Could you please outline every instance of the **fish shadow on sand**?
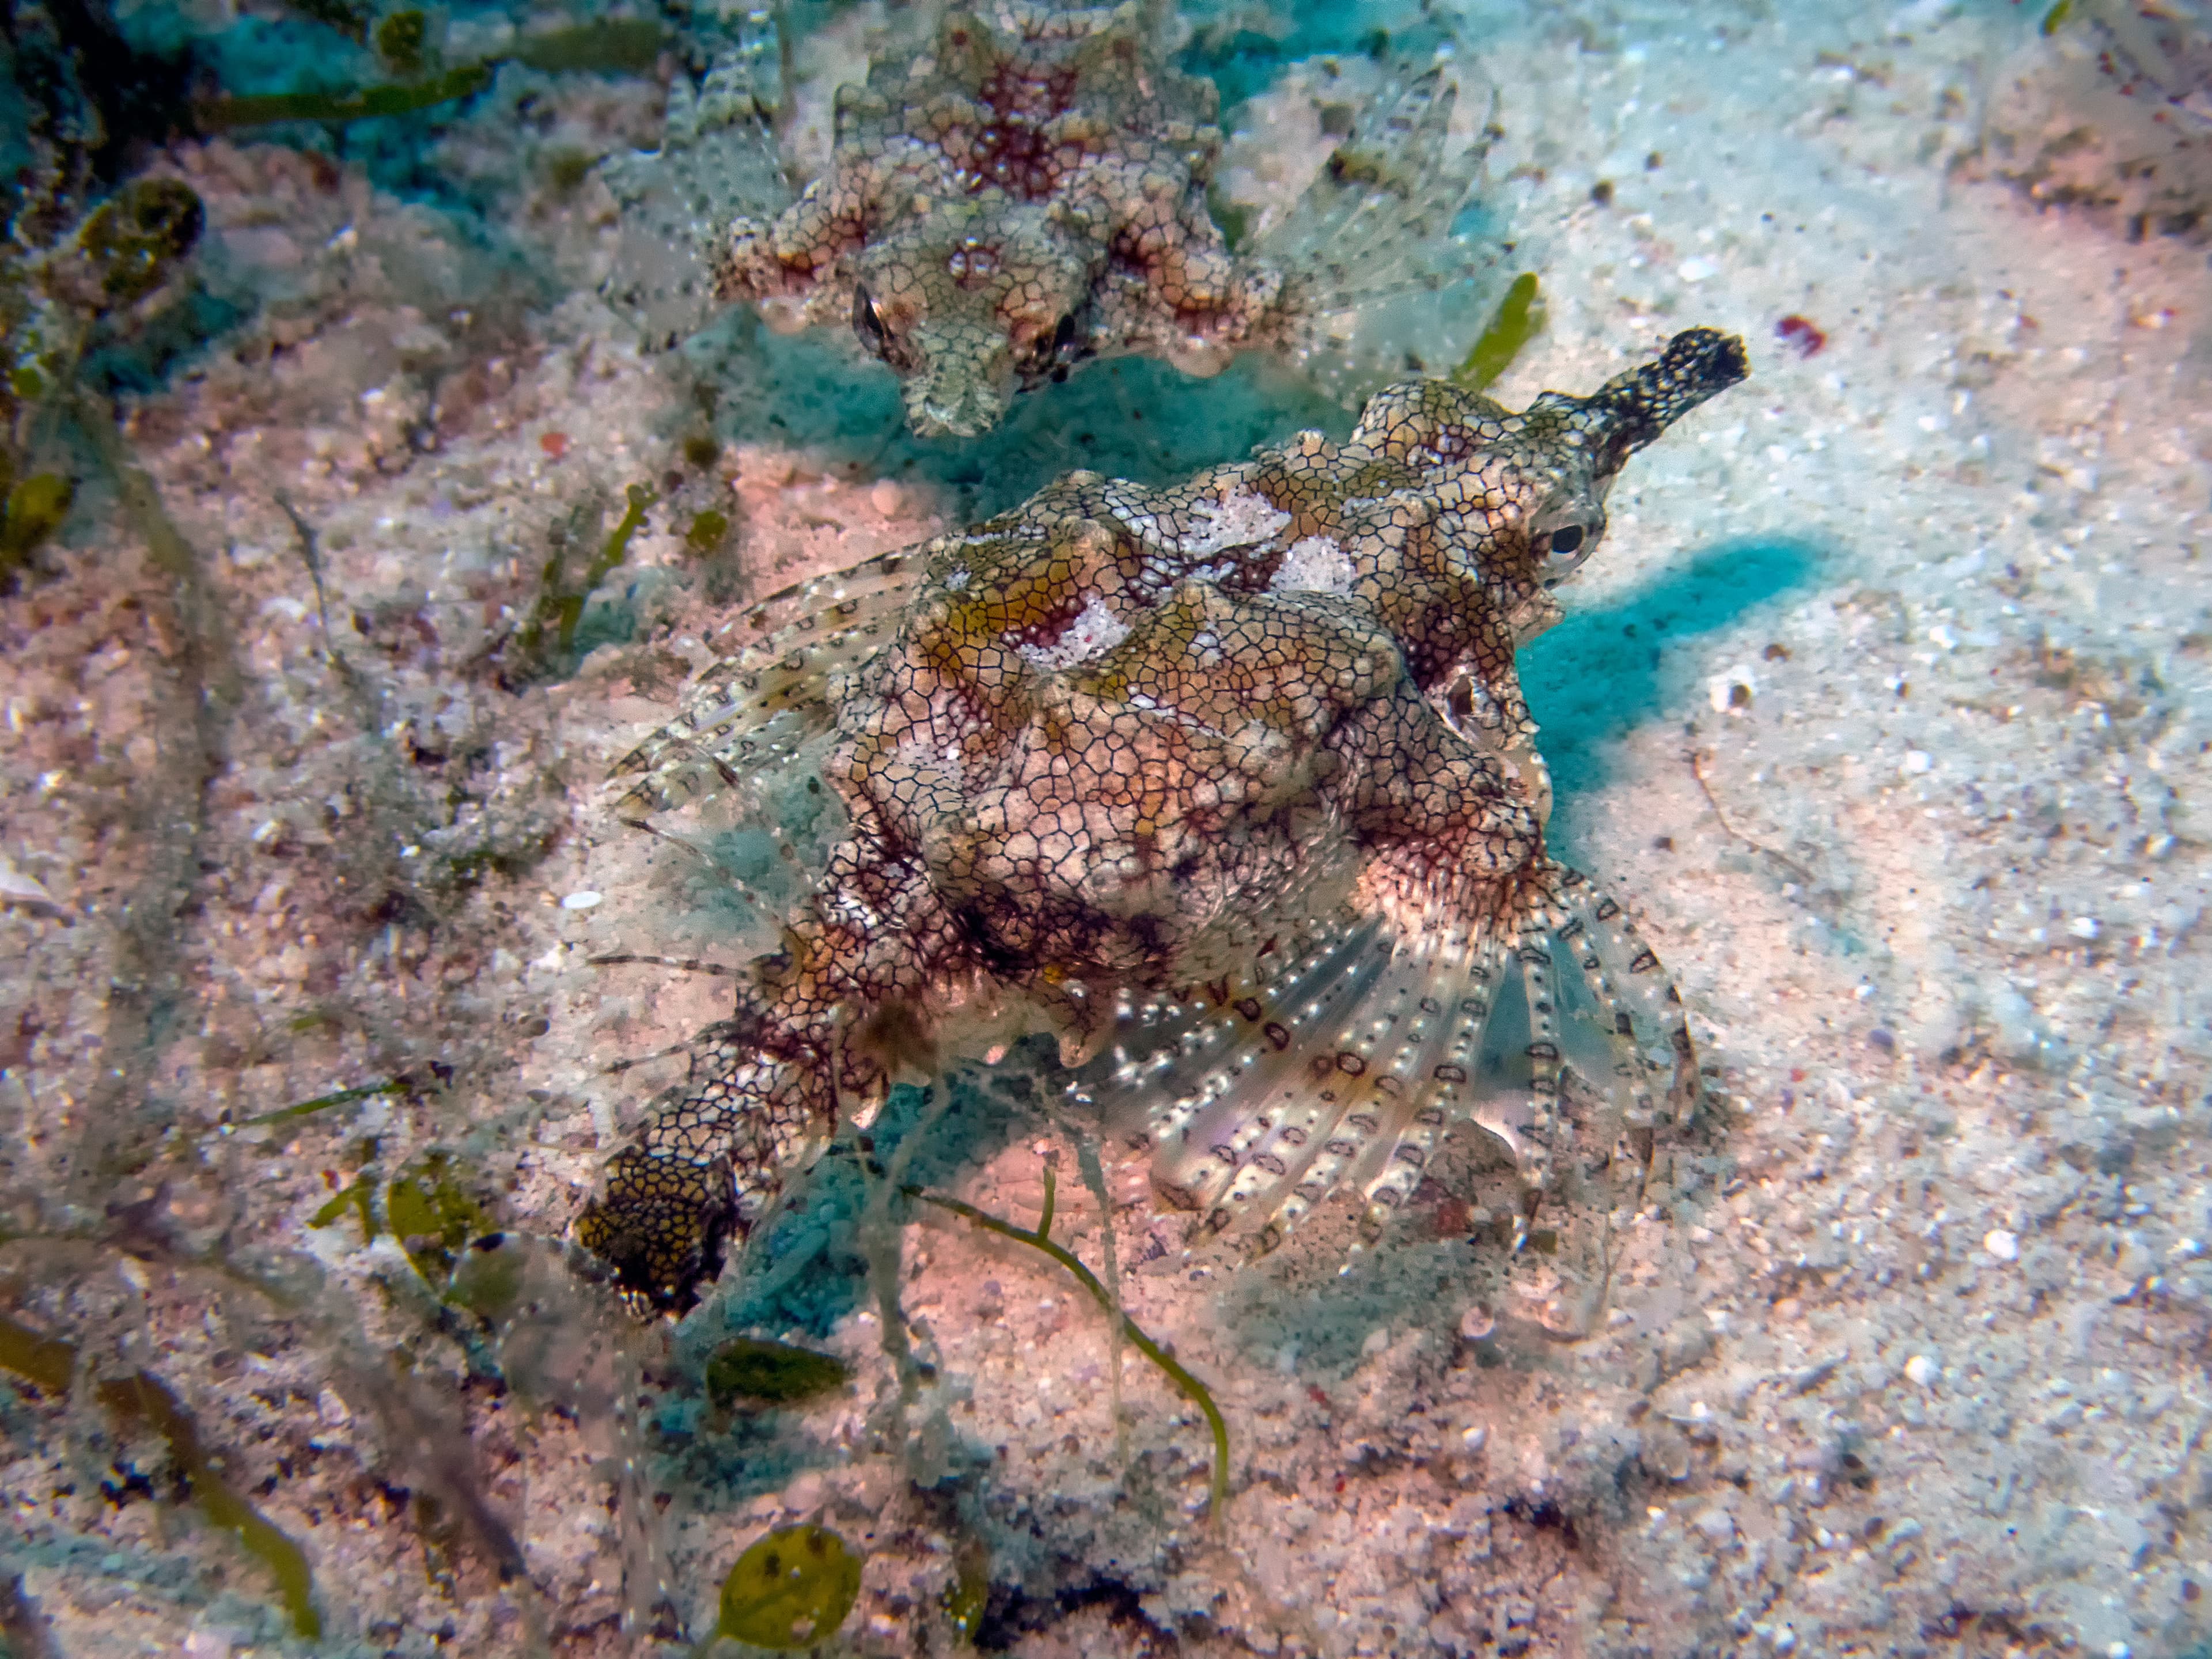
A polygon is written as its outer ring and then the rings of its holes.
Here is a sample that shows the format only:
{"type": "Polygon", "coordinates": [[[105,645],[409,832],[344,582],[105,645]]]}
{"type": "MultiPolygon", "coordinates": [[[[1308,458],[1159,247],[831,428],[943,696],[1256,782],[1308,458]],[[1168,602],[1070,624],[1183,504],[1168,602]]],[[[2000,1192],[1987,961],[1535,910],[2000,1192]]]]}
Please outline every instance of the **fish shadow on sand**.
{"type": "Polygon", "coordinates": [[[1579,802],[1603,790],[1612,780],[1619,744],[1633,732],[1655,720],[1686,718],[1705,706],[1700,678],[1716,666],[1705,653],[1669,648],[1722,629],[1814,584],[1832,551],[1806,539],[1765,534],[1715,543],[1638,589],[1588,609],[1571,609],[1567,619],[1520,653],[1523,690],[1540,729],[1540,745],[1551,769],[1558,805],[1551,831],[1555,848],[1571,862],[1589,829],[1579,802]]]}
{"type": "Polygon", "coordinates": [[[952,520],[968,524],[1013,507],[1064,472],[1079,468],[1151,484],[1166,483],[1310,427],[1341,441],[1355,419],[1285,363],[1247,353],[1218,376],[1195,380],[1157,360],[1133,356],[1077,366],[1065,383],[1017,398],[1005,422],[977,439],[918,438],[906,428],[895,376],[816,333],[780,337],[744,315],[710,328],[682,349],[686,364],[704,382],[721,386],[715,428],[724,441],[805,449],[856,478],[888,478],[935,488],[952,520]]]}

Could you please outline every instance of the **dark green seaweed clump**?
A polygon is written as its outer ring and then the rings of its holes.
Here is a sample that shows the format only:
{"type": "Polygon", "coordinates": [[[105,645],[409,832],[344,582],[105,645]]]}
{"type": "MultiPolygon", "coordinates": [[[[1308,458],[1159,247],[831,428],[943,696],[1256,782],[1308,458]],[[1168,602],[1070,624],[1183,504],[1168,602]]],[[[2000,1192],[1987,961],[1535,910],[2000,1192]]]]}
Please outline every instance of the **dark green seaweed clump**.
{"type": "Polygon", "coordinates": [[[429,47],[427,21],[422,11],[415,8],[392,12],[377,25],[374,39],[379,55],[395,73],[404,76],[420,75],[426,66],[429,47]]]}
{"type": "Polygon", "coordinates": [[[804,1524],[776,1529],[764,1535],[743,1553],[727,1576],[721,1595],[716,1635],[761,1647],[785,1650],[807,1648],[833,1634],[847,1619],[860,1594],[862,1561],[836,1532],[817,1525],[804,1524]]]}
{"type": "Polygon", "coordinates": [[[200,103],[194,113],[201,128],[213,131],[294,121],[335,124],[414,113],[473,95],[489,85],[500,62],[510,60],[546,73],[591,72],[640,75],[653,70],[666,40],[661,24],[647,19],[603,19],[526,36],[517,42],[511,57],[459,64],[430,74],[438,56],[425,12],[408,8],[388,15],[374,27],[374,40],[380,57],[398,79],[368,87],[219,97],[200,103]]]}
{"type": "Polygon", "coordinates": [[[712,554],[720,548],[727,537],[730,526],[727,516],[720,511],[709,508],[696,514],[685,531],[684,538],[686,544],[694,553],[702,556],[712,554]]]}
{"type": "Polygon", "coordinates": [[[59,531],[76,497],[76,479],[53,464],[68,454],[56,434],[88,417],[77,373],[88,354],[126,337],[177,274],[201,237],[205,216],[198,195],[179,179],[159,177],[131,180],[85,210],[58,155],[49,153],[45,170],[26,168],[16,181],[9,234],[0,238],[0,580],[15,575],[59,531]]]}
{"type": "Polygon", "coordinates": [[[666,40],[660,24],[648,18],[604,19],[524,38],[516,43],[515,59],[529,67],[550,73],[588,71],[641,74],[652,70],[666,40]]]}
{"type": "Polygon", "coordinates": [[[80,234],[79,243],[97,276],[101,294],[111,305],[133,304],[166,281],[177,263],[198,243],[205,222],[199,197],[182,181],[171,177],[133,180],[92,212],[80,234]]]}
{"type": "Polygon", "coordinates": [[[359,119],[408,114],[471,95],[491,83],[492,71],[489,65],[476,64],[457,67],[423,81],[394,82],[344,92],[302,92],[221,98],[202,106],[198,114],[202,125],[213,131],[290,121],[344,123],[359,119]]]}
{"type": "Polygon", "coordinates": [[[706,1389],[715,1407],[725,1409],[743,1401],[776,1405],[793,1403],[842,1388],[851,1377],[850,1369],[836,1357],[772,1340],[742,1337],[721,1345],[708,1361],[705,1376],[706,1389]]]}
{"type": "Polygon", "coordinates": [[[366,1245],[387,1231],[396,1237],[419,1276],[429,1285],[442,1291],[452,1277],[456,1261],[470,1240],[491,1230],[490,1218],[472,1191],[465,1166],[447,1152],[433,1152],[385,1183],[375,1167],[364,1168],[352,1182],[332,1196],[308,1218],[311,1228],[330,1227],[351,1214],[361,1226],[366,1245]]]}
{"type": "Polygon", "coordinates": [[[541,592],[518,641],[525,662],[535,670],[566,664],[574,653],[577,629],[590,595],[626,558],[629,542],[645,524],[647,513],[659,497],[644,485],[633,484],[627,489],[625,513],[581,573],[571,574],[570,550],[603,521],[598,504],[588,501],[554,533],[551,552],[541,573],[541,592]]]}
{"type": "Polygon", "coordinates": [[[75,494],[72,481],[57,473],[38,473],[10,487],[8,479],[12,470],[3,452],[0,453],[0,490],[4,490],[4,507],[0,507],[0,580],[22,567],[40,545],[53,536],[65,520],[75,494]]]}

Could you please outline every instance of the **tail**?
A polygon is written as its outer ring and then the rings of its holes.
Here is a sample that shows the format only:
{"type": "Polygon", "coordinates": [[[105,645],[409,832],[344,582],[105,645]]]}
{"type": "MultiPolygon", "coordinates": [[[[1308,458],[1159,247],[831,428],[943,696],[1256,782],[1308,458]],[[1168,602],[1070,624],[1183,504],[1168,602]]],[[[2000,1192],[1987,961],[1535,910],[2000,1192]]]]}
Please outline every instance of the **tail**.
{"type": "Polygon", "coordinates": [[[1299,362],[1339,397],[1353,401],[1383,381],[1404,376],[1408,343],[1433,335],[1434,325],[1389,303],[1450,289],[1478,330],[1493,300],[1501,252],[1489,234],[1455,231],[1480,177],[1494,130],[1495,91],[1483,86],[1486,116],[1473,141],[1455,151],[1449,142],[1452,118],[1462,87],[1473,81],[1473,70],[1446,62],[1399,81],[1377,98],[1369,118],[1337,149],[1297,204],[1253,249],[1255,259],[1282,271],[1285,342],[1299,362]]]}
{"type": "Polygon", "coordinates": [[[663,349],[698,331],[714,306],[711,252],[738,218],[772,218],[791,199],[774,125],[782,103],[781,39],[772,13],[760,9],[744,18],[732,48],[719,56],[696,88],[681,74],[670,87],[664,141],[656,152],[631,151],[608,160],[600,171],[621,207],[622,239],[602,295],[638,327],[648,349],[663,349]]]}
{"type": "Polygon", "coordinates": [[[689,1081],[662,1097],[642,1129],[609,1163],[603,1192],[588,1204],[573,1225],[575,1241],[607,1264],[619,1285],[636,1304],[681,1314],[696,1303],[699,1287],[720,1275],[730,1243],[741,1242],[780,1195],[789,1172],[805,1164],[808,1152],[825,1140],[835,1116],[822,1068],[801,1054],[778,1055],[763,1042],[764,1022],[753,1017],[710,1030],[689,1081]]]}

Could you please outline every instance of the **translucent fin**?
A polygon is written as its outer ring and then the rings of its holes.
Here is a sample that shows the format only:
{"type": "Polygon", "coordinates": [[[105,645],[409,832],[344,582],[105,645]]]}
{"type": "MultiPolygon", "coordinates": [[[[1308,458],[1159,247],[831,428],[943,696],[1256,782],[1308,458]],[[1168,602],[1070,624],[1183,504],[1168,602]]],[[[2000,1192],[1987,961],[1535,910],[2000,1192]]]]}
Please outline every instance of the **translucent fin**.
{"type": "Polygon", "coordinates": [[[1516,951],[1528,1028],[1526,1055],[1529,1064],[1530,1108],[1526,1145],[1520,1159],[1524,1197],[1522,1213],[1516,1219],[1513,1244],[1516,1252],[1527,1243],[1529,1222],[1540,1199],[1553,1186],[1553,1147],[1559,1126],[1562,1055],[1558,1006],[1554,999],[1550,929],[1532,918],[1516,951]]]}
{"type": "Polygon", "coordinates": [[[1468,1116],[1475,1087],[1475,1061],[1494,1009],[1504,944],[1487,924],[1471,927],[1432,911],[1396,948],[1395,972],[1386,995],[1370,998],[1354,1041],[1332,1057],[1335,1075],[1323,1072],[1318,1055],[1311,1067],[1314,1107],[1334,1119],[1305,1167],[1288,1166],[1275,1188],[1246,1171],[1229,1188],[1224,1207],[1233,1212],[1246,1205],[1272,1212],[1255,1242],[1270,1249],[1340,1184],[1364,1188],[1372,1212],[1389,1212],[1411,1195],[1437,1140],[1453,1120],[1468,1116]]]}
{"type": "Polygon", "coordinates": [[[835,685],[896,637],[902,612],[922,577],[926,563],[918,552],[902,551],[879,556],[845,570],[785,589],[745,611],[731,631],[738,649],[699,673],[689,692],[684,713],[617,763],[613,776],[631,781],[620,809],[638,815],[668,811],[722,787],[742,788],[762,769],[788,761],[808,739],[828,730],[834,720],[835,685]]]}
{"type": "Polygon", "coordinates": [[[1097,1109],[1107,1129],[1172,1158],[1187,1142],[1193,1121],[1218,1102],[1269,1089],[1302,1063],[1292,1051],[1303,1048],[1311,1030],[1359,1000],[1387,961],[1387,946],[1378,947],[1381,924],[1345,915],[1321,924],[1310,938],[1261,955],[1252,971],[1170,994],[1126,995],[1116,1011],[1116,1026],[1106,1050],[1078,1073],[1067,1092],[1071,1103],[1097,1109]]]}
{"type": "Polygon", "coordinates": [[[1540,1235],[1555,1267],[1565,1217],[1574,1215],[1581,1282],[1601,1292],[1616,1208],[1634,1202],[1650,1165],[1658,1096],[1668,1095],[1678,1121],[1695,1101],[1695,1072],[1678,997],[1619,907],[1566,866],[1547,863],[1524,872],[1500,904],[1471,903],[1464,888],[1397,897],[1378,915],[1348,907],[1269,967],[1174,996],[1124,999],[1109,1050],[1077,1073],[1067,1096],[1154,1152],[1154,1185],[1208,1233],[1238,1232],[1266,1251],[1340,1188],[1359,1188],[1367,1200],[1362,1227],[1371,1237],[1413,1195],[1443,1137],[1457,1121],[1478,1122],[1511,1157],[1517,1196],[1510,1237],[1517,1254],[1553,1200],[1565,1206],[1540,1235]]]}
{"type": "Polygon", "coordinates": [[[1374,1201],[1393,1206],[1410,1193],[1429,1149],[1450,1118],[1463,1115],[1502,950],[1488,927],[1457,924],[1439,911],[1405,933],[1380,918],[1346,911],[1275,970],[1201,988],[1194,997],[1127,1001],[1109,1051],[1078,1074],[1069,1097],[1115,1115],[1142,1113],[1139,1140],[1155,1150],[1154,1182],[1170,1201],[1198,1213],[1207,1232],[1249,1223],[1266,1249],[1340,1185],[1365,1182],[1374,1201]]]}
{"type": "Polygon", "coordinates": [[[717,58],[696,88],[681,74],[669,88],[665,134],[660,149],[611,156],[600,171],[621,207],[622,234],[612,270],[601,291],[611,305],[637,325],[648,349],[662,349],[698,331],[714,308],[713,252],[737,218],[772,219],[793,197],[782,167],[773,121],[782,102],[781,43],[773,13],[758,9],[741,19],[733,46],[717,58]]]}
{"type": "Polygon", "coordinates": [[[1632,1129],[1648,1133],[1659,1115],[1658,1101],[1664,1099],[1666,1115],[1676,1127],[1686,1127],[1699,1100],[1700,1086],[1683,1005],[1670,978],[1621,906],[1577,871],[1559,866],[1557,891],[1569,915],[1553,936],[1572,951],[1585,988],[1601,1008],[1618,1046],[1617,1074],[1629,1091],[1629,1121],[1632,1129]]]}
{"type": "Polygon", "coordinates": [[[1699,1096],[1694,1054],[1679,996],[1657,957],[1617,903],[1568,866],[1549,862],[1535,872],[1516,950],[1527,1026],[1525,1050],[1526,1116],[1507,1134],[1520,1169],[1522,1203],[1513,1230],[1516,1250],[1527,1243],[1540,1207],[1565,1181],[1563,1155],[1575,1146],[1588,1164],[1606,1164],[1625,1141],[1639,1195],[1653,1160],[1661,1097],[1673,1127],[1686,1126],[1699,1096]],[[1565,1085],[1571,1077],[1589,1090],[1580,1121],[1570,1115],[1565,1085]]]}
{"type": "MultiPolygon", "coordinates": [[[[1481,171],[1490,140],[1487,118],[1473,143],[1453,153],[1448,143],[1452,115],[1467,70],[1440,64],[1397,82],[1376,100],[1372,114],[1335,152],[1299,201],[1254,250],[1255,257],[1284,272],[1285,313],[1294,319],[1285,346],[1339,397],[1353,398],[1407,372],[1404,319],[1384,316],[1385,301],[1468,283],[1468,313],[1486,312],[1499,254],[1487,238],[1453,233],[1481,171]]],[[[1482,94],[1494,111],[1495,92],[1485,87],[1482,94]]]]}

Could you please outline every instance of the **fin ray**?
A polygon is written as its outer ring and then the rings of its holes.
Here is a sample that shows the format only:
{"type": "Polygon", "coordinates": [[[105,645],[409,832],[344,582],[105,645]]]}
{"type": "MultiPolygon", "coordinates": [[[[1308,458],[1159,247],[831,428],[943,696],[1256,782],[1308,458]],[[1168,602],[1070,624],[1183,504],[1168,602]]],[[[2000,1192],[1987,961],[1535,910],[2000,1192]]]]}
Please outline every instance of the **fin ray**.
{"type": "Polygon", "coordinates": [[[737,650],[700,672],[688,691],[684,712],[616,763],[613,778],[628,784],[621,806],[641,814],[668,811],[720,787],[744,787],[748,775],[787,761],[834,723],[836,685],[896,638],[906,605],[921,581],[925,562],[918,552],[902,550],[784,590],[748,608],[735,626],[742,631],[737,650]]]}
{"type": "Polygon", "coordinates": [[[628,151],[603,162],[600,173],[622,208],[622,236],[612,269],[601,290],[611,306],[639,328],[647,349],[660,349],[697,331],[714,308],[712,252],[738,218],[773,218],[793,195],[784,175],[774,119],[784,100],[781,82],[782,43],[774,13],[764,9],[743,20],[732,48],[719,56],[696,88],[680,73],[671,86],[664,142],[656,152],[628,151]]]}
{"type": "MultiPolygon", "coordinates": [[[[1295,321],[1285,345],[1336,395],[1348,398],[1406,372],[1402,356],[1391,351],[1376,325],[1378,307],[1394,299],[1440,290],[1472,278],[1490,288],[1499,255],[1487,240],[1453,235],[1454,222],[1477,185],[1490,143],[1487,118],[1474,142],[1455,153],[1448,151],[1449,128],[1462,80],[1474,79],[1466,66],[1438,64],[1396,84],[1376,100],[1375,112],[1346,141],[1287,215],[1267,234],[1255,253],[1284,270],[1295,321]]],[[[1496,92],[1481,88],[1494,112],[1496,92]]]]}

